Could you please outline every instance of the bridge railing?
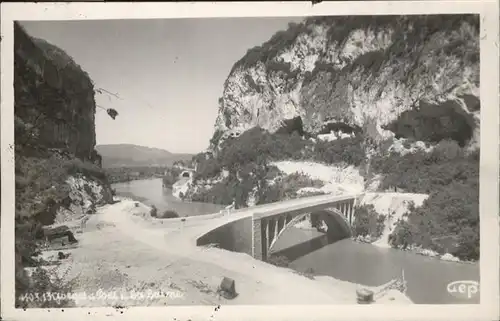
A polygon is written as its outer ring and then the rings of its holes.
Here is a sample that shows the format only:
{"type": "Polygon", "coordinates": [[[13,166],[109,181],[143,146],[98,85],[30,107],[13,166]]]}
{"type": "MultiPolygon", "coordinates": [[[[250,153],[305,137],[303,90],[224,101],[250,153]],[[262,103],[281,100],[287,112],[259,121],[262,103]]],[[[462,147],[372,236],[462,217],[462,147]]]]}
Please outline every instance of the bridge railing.
{"type": "MultiPolygon", "coordinates": [[[[234,209],[229,212],[232,213],[239,213],[246,212],[250,210],[254,211],[261,209],[268,209],[268,211],[273,210],[269,207],[278,207],[280,208],[287,205],[301,204],[303,206],[305,201],[314,203],[320,201],[324,200],[332,202],[332,198],[337,198],[339,199],[343,197],[346,199],[349,199],[354,197],[358,198],[363,194],[349,194],[348,196],[340,195],[325,194],[323,195],[318,195],[298,198],[275,202],[262,204],[257,205],[238,209],[234,209]]],[[[219,212],[225,211],[224,209],[219,212]]]]}
{"type": "Polygon", "coordinates": [[[322,197],[321,199],[316,196],[310,198],[306,198],[296,199],[294,200],[302,200],[298,204],[292,203],[287,207],[285,206],[289,204],[284,204],[284,202],[279,203],[281,207],[274,209],[270,209],[266,211],[256,212],[253,214],[254,218],[260,218],[267,217],[278,216],[284,213],[288,213],[293,215],[302,213],[310,211],[313,211],[325,209],[325,206],[332,205],[332,206],[336,203],[349,200],[358,198],[361,195],[356,194],[354,195],[332,196],[331,194],[329,198],[322,197]]]}

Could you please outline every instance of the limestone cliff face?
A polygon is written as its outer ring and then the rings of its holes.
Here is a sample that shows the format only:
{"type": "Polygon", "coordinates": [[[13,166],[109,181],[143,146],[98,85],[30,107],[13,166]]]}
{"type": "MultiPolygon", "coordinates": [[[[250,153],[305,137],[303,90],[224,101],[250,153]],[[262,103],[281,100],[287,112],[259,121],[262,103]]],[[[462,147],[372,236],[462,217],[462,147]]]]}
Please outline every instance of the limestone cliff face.
{"type": "Polygon", "coordinates": [[[66,150],[77,157],[84,160],[92,160],[99,164],[99,158],[94,148],[96,142],[95,133],[95,105],[93,84],[88,76],[65,52],[43,40],[30,37],[19,25],[15,24],[15,39],[14,43],[15,57],[15,104],[16,144],[28,144],[42,148],[54,148],[66,150]]]}
{"type": "Polygon", "coordinates": [[[111,188],[101,167],[101,158],[95,150],[95,105],[93,84],[88,75],[61,49],[42,40],[30,37],[16,22],[14,47],[15,55],[14,81],[15,103],[14,111],[15,125],[16,171],[16,216],[25,217],[34,217],[43,224],[48,225],[62,221],[75,215],[91,213],[95,211],[95,206],[112,201],[111,188]]]}
{"type": "Polygon", "coordinates": [[[302,24],[291,24],[287,30],[279,32],[261,46],[250,49],[244,57],[234,65],[225,83],[215,126],[216,130],[211,142],[213,148],[227,137],[236,135],[257,125],[272,132],[296,130],[314,135],[337,130],[356,132],[372,127],[370,135],[377,139],[394,135],[432,141],[443,137],[426,137],[425,120],[411,124],[408,120],[433,118],[433,127],[454,128],[456,138],[473,145],[479,140],[479,23],[477,16],[449,16],[316,17],[307,19],[302,24]]]}

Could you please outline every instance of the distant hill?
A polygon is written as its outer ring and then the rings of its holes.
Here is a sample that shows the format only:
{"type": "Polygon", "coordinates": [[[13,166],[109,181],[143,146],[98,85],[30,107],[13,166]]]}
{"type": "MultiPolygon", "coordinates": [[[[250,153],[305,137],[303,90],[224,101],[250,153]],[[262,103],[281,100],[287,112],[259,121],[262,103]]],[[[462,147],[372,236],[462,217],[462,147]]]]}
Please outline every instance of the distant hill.
{"type": "Polygon", "coordinates": [[[166,150],[141,146],[130,144],[110,144],[106,145],[97,145],[96,149],[102,157],[102,164],[104,168],[119,167],[131,167],[154,166],[171,166],[175,161],[184,160],[190,160],[192,156],[191,154],[178,154],[172,153],[166,150]]]}

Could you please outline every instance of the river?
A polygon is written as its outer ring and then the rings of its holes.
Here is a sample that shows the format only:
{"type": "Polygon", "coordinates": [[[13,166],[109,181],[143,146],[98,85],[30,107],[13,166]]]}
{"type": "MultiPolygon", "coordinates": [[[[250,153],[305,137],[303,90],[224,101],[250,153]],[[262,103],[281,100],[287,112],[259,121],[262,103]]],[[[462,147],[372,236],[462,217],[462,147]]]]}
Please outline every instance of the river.
{"type": "MultiPolygon", "coordinates": [[[[331,244],[325,244],[324,236],[318,232],[294,228],[284,232],[274,247],[275,252],[285,255],[291,260],[290,267],[298,271],[306,272],[308,270],[316,275],[327,275],[342,280],[372,286],[378,286],[400,276],[403,269],[407,283],[407,294],[416,304],[454,304],[479,303],[479,295],[469,299],[456,298],[447,292],[447,284],[454,281],[463,280],[472,280],[479,281],[479,264],[449,262],[408,252],[387,248],[382,248],[368,244],[359,243],[349,239],[344,239],[331,244]]],[[[213,204],[189,202],[183,202],[172,196],[171,190],[162,188],[162,179],[152,179],[112,184],[118,195],[131,197],[150,205],[154,205],[160,210],[172,209],[178,212],[180,216],[200,215],[218,212],[223,206],[213,204]]]]}

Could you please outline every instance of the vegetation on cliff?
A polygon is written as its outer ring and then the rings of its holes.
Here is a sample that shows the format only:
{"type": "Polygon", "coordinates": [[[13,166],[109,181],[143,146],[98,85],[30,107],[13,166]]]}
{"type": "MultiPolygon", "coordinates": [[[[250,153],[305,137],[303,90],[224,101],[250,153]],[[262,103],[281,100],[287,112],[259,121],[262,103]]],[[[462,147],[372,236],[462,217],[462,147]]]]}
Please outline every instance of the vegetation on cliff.
{"type": "Polygon", "coordinates": [[[384,174],[381,189],[396,187],[408,192],[430,194],[428,198],[420,208],[411,208],[406,221],[401,221],[391,237],[391,242],[394,247],[403,248],[413,245],[431,249],[441,254],[449,253],[462,259],[473,260],[479,260],[479,151],[469,152],[459,146],[457,142],[450,140],[443,140],[429,154],[421,151],[403,156],[395,153],[377,155],[372,162],[372,171],[384,174]]]}
{"type": "MultiPolygon", "coordinates": [[[[390,241],[393,247],[421,246],[442,253],[450,253],[462,259],[477,260],[479,253],[479,151],[469,152],[455,141],[450,138],[456,137],[450,131],[450,137],[439,142],[431,152],[419,151],[402,155],[388,149],[390,142],[383,143],[371,147],[378,148],[370,161],[369,171],[364,171],[366,181],[376,174],[383,174],[379,190],[398,190],[413,193],[429,193],[430,197],[421,208],[411,208],[408,219],[399,223],[390,241]]],[[[321,186],[303,175],[280,176],[280,171],[268,164],[272,161],[285,159],[306,160],[330,164],[349,164],[363,168],[367,166],[368,161],[365,155],[365,149],[368,145],[362,134],[353,138],[348,138],[325,142],[314,143],[297,135],[271,134],[259,128],[253,128],[240,136],[224,143],[220,151],[212,157],[198,157],[198,170],[195,174],[195,182],[220,177],[224,169],[230,173],[208,189],[201,188],[191,196],[193,200],[226,204],[231,204],[234,199],[237,207],[247,206],[250,195],[254,195],[258,204],[273,202],[298,196],[296,192],[303,187],[321,186]]],[[[359,219],[353,227],[354,235],[378,237],[382,231],[380,215],[373,215],[373,208],[358,208],[359,219]]]]}
{"type": "Polygon", "coordinates": [[[359,237],[368,238],[371,240],[375,240],[379,238],[382,234],[385,226],[385,215],[377,213],[373,205],[365,205],[361,206],[357,206],[355,209],[356,217],[351,229],[353,237],[359,237]]]}
{"type": "Polygon", "coordinates": [[[248,206],[249,196],[255,196],[257,203],[262,204],[296,196],[299,189],[305,187],[320,187],[321,183],[298,174],[287,177],[279,178],[280,172],[276,167],[269,165],[272,161],[285,159],[304,160],[310,160],[327,164],[346,164],[359,166],[364,160],[363,141],[362,137],[346,138],[328,142],[322,141],[315,143],[309,140],[305,140],[296,133],[291,135],[276,133],[272,134],[260,128],[256,127],[245,132],[238,137],[224,142],[220,150],[214,155],[206,157],[195,157],[198,166],[194,176],[194,183],[221,176],[225,169],[229,174],[209,189],[200,189],[191,196],[191,200],[212,202],[220,204],[231,204],[235,198],[237,207],[248,206]],[[256,194],[253,188],[257,189],[256,194]]]}

